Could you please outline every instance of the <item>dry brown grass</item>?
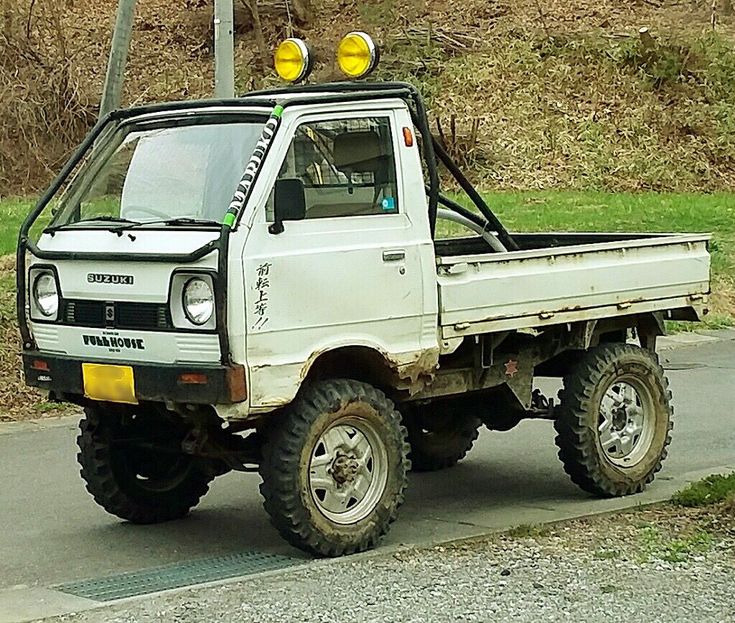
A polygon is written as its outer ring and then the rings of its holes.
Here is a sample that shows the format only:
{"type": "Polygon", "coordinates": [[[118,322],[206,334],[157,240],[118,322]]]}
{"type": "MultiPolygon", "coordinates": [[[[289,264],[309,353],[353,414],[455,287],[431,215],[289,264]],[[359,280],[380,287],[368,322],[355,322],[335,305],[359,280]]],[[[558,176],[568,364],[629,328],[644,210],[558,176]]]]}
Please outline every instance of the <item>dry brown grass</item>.
{"type": "Polygon", "coordinates": [[[63,23],[60,3],[47,0],[30,3],[25,9],[6,0],[5,8],[0,18],[0,119],[0,195],[11,191],[20,192],[37,188],[48,181],[66,158],[71,147],[80,141],[94,119],[94,96],[84,74],[86,68],[77,62],[82,45],[63,23]]]}
{"type": "Polygon", "coordinates": [[[712,287],[713,293],[711,299],[712,314],[716,316],[735,318],[735,281],[732,276],[719,276],[714,278],[712,287]]]}
{"type": "MultiPolygon", "coordinates": [[[[713,58],[697,50],[695,44],[710,30],[711,2],[699,0],[621,3],[613,0],[557,0],[539,3],[534,0],[467,0],[460,9],[450,0],[314,0],[312,24],[293,26],[293,33],[311,42],[321,60],[314,79],[334,77],[333,51],[339,38],[351,28],[368,29],[384,46],[380,77],[411,79],[421,85],[438,118],[481,118],[476,146],[468,163],[481,181],[496,188],[575,188],[697,190],[729,189],[735,182],[733,159],[735,125],[727,98],[718,103],[699,78],[713,58]],[[661,62],[649,62],[636,51],[638,27],[648,25],[661,47],[661,62]],[[683,56],[687,62],[668,84],[659,84],[660,73],[683,56]]],[[[109,0],[4,0],[0,24],[0,195],[29,193],[45,185],[96,117],[116,4],[109,0]]],[[[212,89],[211,0],[150,0],[138,4],[124,95],[124,104],[208,96],[212,89]]],[[[240,24],[236,51],[239,88],[246,89],[274,81],[260,72],[252,29],[240,24]]],[[[269,47],[291,32],[283,15],[268,15],[263,24],[269,47]]],[[[733,35],[732,16],[720,14],[717,27],[723,54],[733,35]]],[[[715,78],[731,91],[735,80],[729,57],[715,78]]],[[[472,124],[459,123],[459,140],[466,140],[472,124]]]]}

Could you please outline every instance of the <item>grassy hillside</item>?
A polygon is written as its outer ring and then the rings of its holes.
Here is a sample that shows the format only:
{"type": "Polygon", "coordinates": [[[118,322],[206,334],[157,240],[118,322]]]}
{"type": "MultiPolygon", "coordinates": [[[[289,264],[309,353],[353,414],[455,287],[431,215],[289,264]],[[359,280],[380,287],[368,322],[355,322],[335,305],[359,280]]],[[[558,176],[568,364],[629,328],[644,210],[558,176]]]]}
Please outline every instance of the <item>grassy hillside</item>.
{"type": "MultiPolygon", "coordinates": [[[[671,1],[556,0],[540,3],[534,0],[469,0],[460,6],[445,0],[312,0],[312,18],[307,24],[293,24],[293,33],[313,43],[319,61],[315,81],[334,76],[332,57],[337,39],[353,27],[370,31],[382,45],[383,57],[377,78],[411,79],[422,88],[451,148],[484,186],[498,189],[561,188],[608,190],[714,191],[731,189],[735,176],[735,59],[730,1],[720,0],[713,30],[711,0],[671,1]],[[648,26],[653,37],[648,46],[637,36],[640,26],[648,26]]],[[[0,116],[0,196],[33,191],[45,184],[96,116],[116,3],[106,0],[78,0],[57,11],[52,3],[14,0],[0,17],[0,116]]],[[[125,93],[125,104],[171,99],[207,97],[212,86],[211,0],[151,0],[138,4],[125,93]]],[[[237,56],[238,85],[242,90],[275,81],[259,67],[254,36],[245,16],[238,25],[237,56]]],[[[267,43],[271,47],[290,32],[285,16],[267,14],[263,21],[267,43]]],[[[259,0],[265,9],[275,3],[259,0]]]]}

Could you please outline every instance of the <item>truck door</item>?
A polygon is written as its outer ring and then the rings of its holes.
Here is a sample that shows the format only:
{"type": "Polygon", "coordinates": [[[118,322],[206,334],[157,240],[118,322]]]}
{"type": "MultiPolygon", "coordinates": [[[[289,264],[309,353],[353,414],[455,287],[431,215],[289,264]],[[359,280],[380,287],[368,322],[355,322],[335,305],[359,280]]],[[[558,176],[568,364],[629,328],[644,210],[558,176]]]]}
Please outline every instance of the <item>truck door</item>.
{"type": "MultiPolygon", "coordinates": [[[[294,395],[307,364],[317,354],[342,346],[364,345],[386,353],[399,362],[410,362],[422,349],[436,347],[436,288],[434,284],[434,258],[426,214],[412,220],[401,172],[401,150],[415,149],[398,140],[393,111],[379,113],[305,118],[295,130],[261,221],[257,215],[246,245],[244,262],[247,333],[247,361],[250,372],[251,407],[282,404],[294,395]],[[280,234],[269,233],[273,219],[274,194],[286,192],[292,213],[280,234]]],[[[403,157],[420,171],[415,152],[403,157]]],[[[419,197],[414,199],[419,207],[426,204],[422,184],[419,197]]]]}

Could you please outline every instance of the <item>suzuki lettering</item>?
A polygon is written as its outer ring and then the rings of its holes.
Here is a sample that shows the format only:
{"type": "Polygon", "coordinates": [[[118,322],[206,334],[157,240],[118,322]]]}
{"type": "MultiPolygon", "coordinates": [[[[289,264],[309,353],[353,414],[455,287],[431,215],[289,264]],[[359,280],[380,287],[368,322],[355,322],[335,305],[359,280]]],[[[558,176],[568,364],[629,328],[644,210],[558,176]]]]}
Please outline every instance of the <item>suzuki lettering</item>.
{"type": "Polygon", "coordinates": [[[111,284],[116,285],[134,285],[134,275],[107,274],[103,273],[89,273],[87,276],[87,282],[90,283],[111,284]]]}

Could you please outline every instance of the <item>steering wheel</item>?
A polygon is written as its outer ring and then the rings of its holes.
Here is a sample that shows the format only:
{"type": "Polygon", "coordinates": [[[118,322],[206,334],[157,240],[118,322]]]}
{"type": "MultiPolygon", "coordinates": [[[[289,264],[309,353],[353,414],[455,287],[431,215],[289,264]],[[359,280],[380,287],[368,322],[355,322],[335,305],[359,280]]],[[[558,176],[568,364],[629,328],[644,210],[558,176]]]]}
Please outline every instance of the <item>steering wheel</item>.
{"type": "Polygon", "coordinates": [[[157,218],[164,219],[169,219],[173,217],[169,214],[144,206],[128,206],[125,211],[127,216],[132,212],[136,212],[153,216],[157,218]]]}

